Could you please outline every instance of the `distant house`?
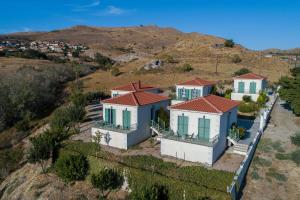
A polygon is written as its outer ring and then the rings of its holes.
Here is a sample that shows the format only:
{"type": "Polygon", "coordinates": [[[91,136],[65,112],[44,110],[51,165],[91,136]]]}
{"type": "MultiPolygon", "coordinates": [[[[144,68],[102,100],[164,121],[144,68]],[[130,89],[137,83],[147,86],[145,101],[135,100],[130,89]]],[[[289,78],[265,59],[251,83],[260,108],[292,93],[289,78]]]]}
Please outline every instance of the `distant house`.
{"type": "Polygon", "coordinates": [[[232,124],[237,122],[237,110],[238,102],[214,95],[209,95],[204,97],[200,97],[184,102],[173,105],[169,107],[170,113],[170,130],[168,134],[164,134],[161,139],[161,154],[174,157],[188,161],[204,163],[208,165],[212,165],[224,151],[227,145],[227,137],[228,131],[232,124]]]}
{"type": "Polygon", "coordinates": [[[196,98],[209,95],[211,92],[212,88],[215,83],[215,82],[204,80],[199,78],[195,78],[195,79],[176,84],[176,99],[174,100],[172,100],[172,105],[196,98]]]}
{"type": "Polygon", "coordinates": [[[112,89],[111,90],[111,96],[114,97],[118,96],[119,95],[127,94],[132,92],[141,91],[145,91],[153,93],[159,93],[159,88],[151,86],[143,85],[142,85],[141,81],[137,81],[139,82],[136,82],[128,84],[121,86],[116,87],[112,89]]]}
{"type": "Polygon", "coordinates": [[[101,144],[110,146],[122,149],[127,149],[131,146],[136,144],[150,137],[151,136],[150,129],[149,125],[151,120],[155,120],[156,116],[156,111],[160,109],[161,107],[167,110],[167,106],[168,106],[170,102],[168,97],[161,96],[161,95],[143,91],[134,91],[129,93],[121,95],[102,101],[103,105],[103,121],[99,122],[96,126],[92,128],[92,135],[95,136],[97,132],[101,133],[103,137],[102,136],[101,144]]]}
{"type": "Polygon", "coordinates": [[[246,96],[251,96],[252,101],[256,101],[258,97],[260,92],[265,90],[267,86],[267,78],[263,76],[252,73],[248,73],[238,76],[234,77],[234,89],[231,95],[231,99],[234,100],[243,100],[243,96],[248,95],[246,96]]]}

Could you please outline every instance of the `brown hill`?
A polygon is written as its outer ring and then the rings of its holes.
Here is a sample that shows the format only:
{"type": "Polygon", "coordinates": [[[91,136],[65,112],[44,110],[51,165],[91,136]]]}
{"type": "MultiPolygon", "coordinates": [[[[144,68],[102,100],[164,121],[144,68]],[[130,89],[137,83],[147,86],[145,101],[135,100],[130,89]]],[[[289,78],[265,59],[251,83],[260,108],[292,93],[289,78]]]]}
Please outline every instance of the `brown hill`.
{"type": "MultiPolygon", "coordinates": [[[[154,59],[162,59],[166,61],[163,68],[160,78],[163,85],[165,79],[169,79],[171,75],[177,74],[179,79],[187,79],[191,76],[199,76],[204,78],[217,79],[231,79],[232,73],[238,69],[244,67],[251,69],[253,72],[268,76],[271,81],[276,81],[282,75],[289,74],[288,63],[281,61],[277,58],[265,58],[262,52],[249,50],[237,44],[234,48],[222,47],[224,39],[218,37],[196,33],[184,33],[172,28],[162,28],[155,26],[129,27],[110,28],[108,27],[98,27],[76,26],[76,27],[48,32],[39,32],[22,34],[18,33],[5,36],[11,38],[23,38],[33,40],[60,40],[72,43],[80,43],[91,47],[86,54],[93,55],[96,51],[118,60],[127,61],[131,60],[133,53],[135,59],[130,62],[121,62],[120,67],[123,74],[115,79],[123,78],[121,80],[140,79],[140,75],[133,76],[131,72],[154,59]],[[181,74],[174,72],[174,68],[182,65],[187,62],[194,68],[193,72],[181,74]],[[241,58],[241,62],[234,63],[232,59],[236,54],[241,58]],[[216,68],[216,63],[218,63],[218,75],[215,74],[216,68]],[[171,58],[172,62],[167,61],[171,58]]],[[[169,85],[171,81],[166,81],[165,86],[169,85]]],[[[98,72],[106,75],[105,72],[98,72]]],[[[108,84],[103,81],[104,85],[108,84]]],[[[107,87],[111,86],[109,83],[107,87]]]]}

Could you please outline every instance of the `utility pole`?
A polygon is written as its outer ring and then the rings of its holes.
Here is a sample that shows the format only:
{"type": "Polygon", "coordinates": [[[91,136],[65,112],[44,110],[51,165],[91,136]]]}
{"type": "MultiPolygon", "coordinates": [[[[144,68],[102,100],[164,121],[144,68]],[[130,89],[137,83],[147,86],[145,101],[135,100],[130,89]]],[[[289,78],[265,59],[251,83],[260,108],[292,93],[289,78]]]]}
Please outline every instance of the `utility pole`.
{"type": "Polygon", "coordinates": [[[219,55],[217,53],[216,61],[215,70],[215,74],[218,74],[218,70],[219,60],[219,55]]]}

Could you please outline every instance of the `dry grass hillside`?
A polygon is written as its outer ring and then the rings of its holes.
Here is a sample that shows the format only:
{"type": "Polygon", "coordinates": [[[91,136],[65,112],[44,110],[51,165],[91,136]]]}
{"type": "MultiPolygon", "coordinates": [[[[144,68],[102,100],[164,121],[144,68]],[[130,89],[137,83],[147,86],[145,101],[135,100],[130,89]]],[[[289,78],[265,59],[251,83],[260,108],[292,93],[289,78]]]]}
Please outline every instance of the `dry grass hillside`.
{"type": "Polygon", "coordinates": [[[33,40],[58,40],[73,43],[79,43],[84,44],[90,47],[87,54],[92,54],[99,52],[109,57],[114,58],[121,56],[125,57],[134,54],[138,57],[130,61],[122,62],[118,64],[122,74],[116,77],[112,77],[109,72],[99,71],[84,78],[87,90],[92,90],[98,88],[108,88],[117,85],[140,79],[144,82],[165,87],[173,85],[174,83],[189,79],[196,76],[209,79],[218,80],[231,80],[233,72],[243,67],[248,68],[254,72],[268,77],[270,81],[277,81],[280,76],[285,75],[289,73],[288,63],[281,61],[277,58],[265,58],[262,52],[252,51],[238,45],[233,48],[219,47],[215,47],[216,44],[224,44],[224,39],[218,37],[196,33],[184,33],[172,28],[161,28],[156,26],[134,27],[108,28],[100,27],[75,26],[71,28],[62,30],[57,30],[49,32],[23,33],[12,34],[4,37],[15,38],[23,38],[33,40]],[[162,69],[155,73],[148,72],[134,73],[145,64],[154,59],[161,59],[165,61],[162,69]],[[186,63],[190,64],[195,70],[185,73],[176,71],[176,67],[184,65],[186,63]],[[236,54],[241,58],[241,62],[235,63],[231,60],[236,54]],[[217,61],[218,63],[218,74],[215,73],[217,61]],[[168,62],[167,58],[172,58],[172,62],[168,62]]]}

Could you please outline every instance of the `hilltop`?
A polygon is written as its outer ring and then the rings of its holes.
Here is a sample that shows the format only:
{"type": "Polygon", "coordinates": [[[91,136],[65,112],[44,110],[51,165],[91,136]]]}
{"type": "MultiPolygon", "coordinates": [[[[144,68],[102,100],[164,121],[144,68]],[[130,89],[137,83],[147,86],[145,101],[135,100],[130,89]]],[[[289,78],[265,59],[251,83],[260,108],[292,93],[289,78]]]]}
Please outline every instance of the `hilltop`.
{"type": "MultiPolygon", "coordinates": [[[[161,59],[165,61],[161,76],[157,77],[163,86],[170,86],[179,79],[188,79],[194,76],[199,76],[203,78],[225,80],[230,80],[232,76],[233,72],[243,67],[249,68],[253,72],[268,76],[271,81],[277,81],[281,76],[289,73],[288,63],[283,61],[278,58],[268,58],[264,57],[265,52],[255,51],[250,50],[240,45],[236,45],[232,48],[223,47],[225,39],[215,36],[196,33],[185,33],[172,28],[162,28],[155,26],[123,27],[109,28],[111,27],[98,27],[77,26],[69,28],[47,32],[19,33],[2,36],[2,38],[14,38],[32,40],[46,40],[53,41],[55,40],[86,45],[90,48],[85,54],[92,56],[97,52],[107,56],[120,62],[119,67],[123,73],[120,77],[111,77],[114,83],[122,83],[129,80],[140,79],[140,76],[134,76],[131,72],[156,59],[161,59]],[[186,63],[190,64],[194,69],[191,73],[179,74],[174,80],[170,80],[170,76],[176,76],[172,70],[175,67],[181,66],[186,63]],[[233,63],[232,58],[236,55],[241,58],[241,62],[233,63]],[[217,62],[218,64],[218,74],[215,74],[217,62]]],[[[112,87],[110,80],[101,81],[102,77],[107,77],[106,72],[100,71],[89,78],[90,82],[87,86],[96,82],[105,87],[112,87]],[[93,78],[97,79],[93,83],[93,78]]],[[[152,82],[154,76],[143,73],[143,78],[145,82],[152,82]]],[[[93,88],[98,87],[93,84],[93,88]]]]}

